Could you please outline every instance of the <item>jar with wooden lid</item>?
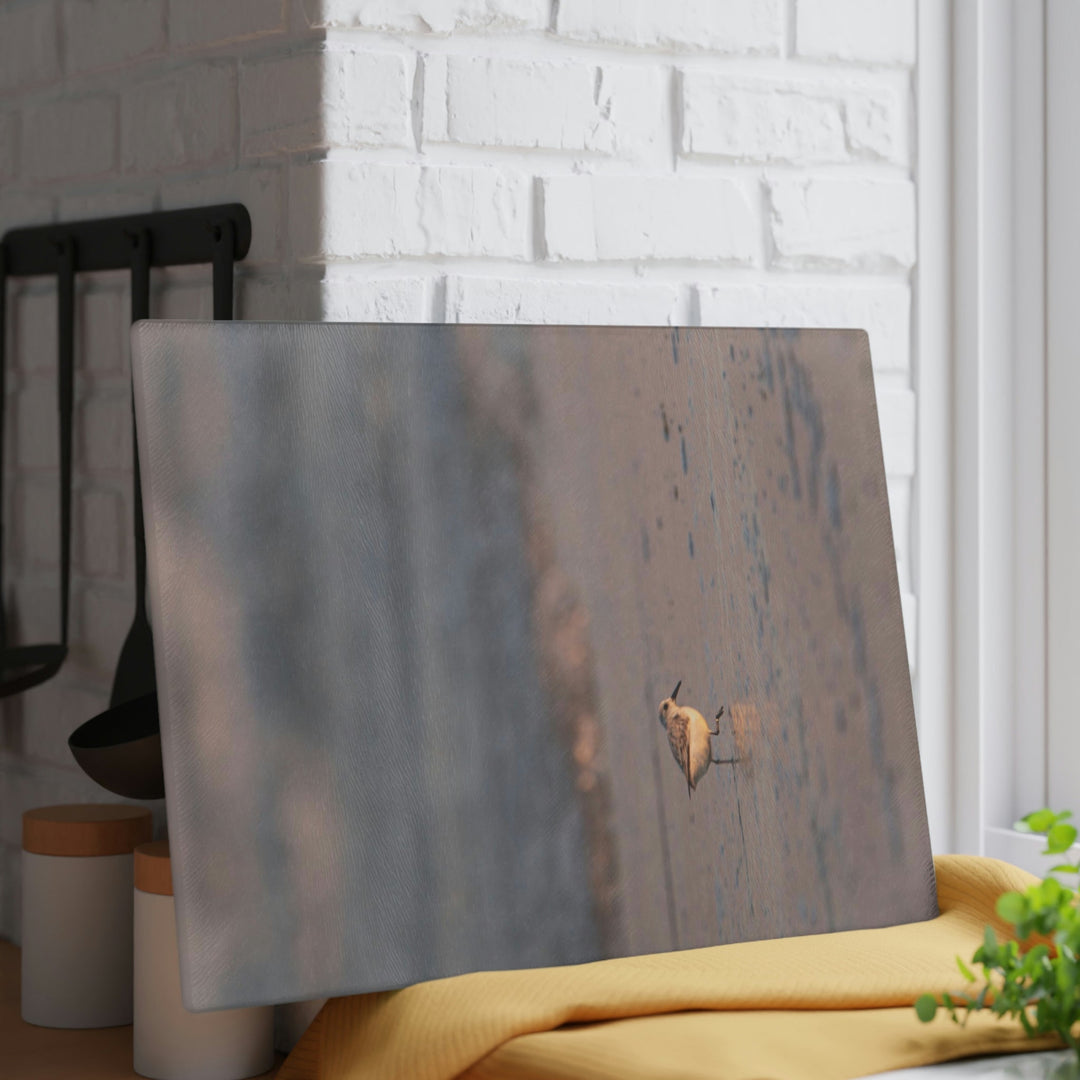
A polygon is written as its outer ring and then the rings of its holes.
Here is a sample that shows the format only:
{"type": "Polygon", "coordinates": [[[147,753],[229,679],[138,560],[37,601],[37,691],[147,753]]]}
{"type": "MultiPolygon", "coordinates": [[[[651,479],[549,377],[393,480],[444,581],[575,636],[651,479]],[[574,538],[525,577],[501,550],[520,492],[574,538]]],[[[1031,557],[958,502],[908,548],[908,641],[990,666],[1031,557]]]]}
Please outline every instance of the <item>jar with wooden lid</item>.
{"type": "Polygon", "coordinates": [[[168,840],[140,845],[134,855],[134,1066],[136,1073],[154,1080],[237,1080],[267,1072],[274,1063],[274,1015],[272,1006],[193,1013],[182,1004],[174,901],[168,840]]]}
{"type": "Polygon", "coordinates": [[[132,988],[133,850],[152,837],[152,816],[147,808],[123,804],[71,804],[30,809],[23,814],[22,853],[22,896],[21,1017],[28,1023],[55,1028],[99,1028],[132,1023],[132,988]]]}

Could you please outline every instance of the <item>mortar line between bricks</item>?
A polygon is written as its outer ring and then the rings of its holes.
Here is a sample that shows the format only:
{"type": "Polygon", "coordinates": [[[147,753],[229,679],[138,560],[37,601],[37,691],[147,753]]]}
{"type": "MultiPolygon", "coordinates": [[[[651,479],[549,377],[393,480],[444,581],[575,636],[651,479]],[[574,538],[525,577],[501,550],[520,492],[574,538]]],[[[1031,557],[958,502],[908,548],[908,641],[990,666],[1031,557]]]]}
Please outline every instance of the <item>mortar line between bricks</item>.
{"type": "Polygon", "coordinates": [[[578,178],[584,182],[593,177],[681,180],[699,178],[755,179],[765,172],[769,179],[877,181],[885,183],[913,183],[910,163],[855,159],[798,164],[779,160],[739,160],[706,155],[679,154],[680,173],[673,174],[667,159],[662,167],[638,160],[608,156],[595,152],[428,142],[421,152],[400,147],[334,146],[299,153],[294,161],[295,167],[347,165],[387,168],[502,170],[514,174],[548,175],[548,170],[558,169],[550,175],[578,178]],[[587,173],[574,172],[573,165],[586,163],[594,170],[587,173]]]}
{"type": "Polygon", "coordinates": [[[545,30],[509,31],[495,34],[458,28],[451,34],[426,34],[414,31],[389,31],[351,27],[327,27],[325,41],[331,46],[362,44],[380,49],[419,49],[436,54],[459,54],[481,58],[520,58],[539,61],[570,59],[595,64],[598,57],[608,56],[615,63],[632,65],[671,62],[724,74],[761,69],[785,73],[804,70],[815,78],[835,72],[846,74],[891,75],[913,68],[916,61],[833,57],[796,54],[784,57],[779,39],[773,51],[755,51],[734,47],[729,50],[668,47],[610,41],[594,41],[554,35],[545,30]]]}

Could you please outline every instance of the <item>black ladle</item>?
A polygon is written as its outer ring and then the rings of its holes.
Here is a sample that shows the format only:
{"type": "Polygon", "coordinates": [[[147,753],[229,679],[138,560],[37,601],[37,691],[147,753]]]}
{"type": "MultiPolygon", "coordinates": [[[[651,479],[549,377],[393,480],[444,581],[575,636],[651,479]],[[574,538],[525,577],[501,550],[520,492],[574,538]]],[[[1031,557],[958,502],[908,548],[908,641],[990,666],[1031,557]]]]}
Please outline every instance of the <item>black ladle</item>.
{"type": "MultiPolygon", "coordinates": [[[[164,795],[152,633],[146,610],[146,551],[137,442],[134,433],[134,404],[132,400],[133,434],[133,501],[136,602],[135,616],[119,656],[110,697],[110,709],[83,723],[69,738],[69,748],[81,768],[106,789],[128,798],[156,799],[164,795]]],[[[131,234],[131,322],[149,316],[150,242],[146,229],[131,234]]]]}
{"type": "MultiPolygon", "coordinates": [[[[133,501],[136,604],[134,620],[120,652],[110,697],[110,707],[114,708],[131,700],[156,693],[156,680],[152,634],[146,607],[146,547],[141,493],[138,448],[133,446],[133,501]]],[[[132,234],[131,291],[131,323],[149,317],[150,257],[150,240],[146,229],[132,234]]],[[[134,399],[132,403],[133,443],[135,438],[134,399]]]]}
{"type": "MultiPolygon", "coordinates": [[[[44,682],[57,673],[67,657],[68,645],[71,545],[70,541],[74,359],[74,304],[75,246],[71,238],[62,238],[57,245],[58,327],[58,387],[60,466],[60,639],[59,643],[9,646],[6,640],[2,576],[0,585],[0,698],[20,693],[44,682]]],[[[4,439],[3,421],[6,405],[3,346],[5,338],[4,313],[6,306],[6,260],[4,250],[0,245],[0,448],[4,439]]],[[[2,528],[0,528],[0,548],[2,548],[2,528]]],[[[0,488],[0,506],[4,496],[0,488]]]]}
{"type": "Polygon", "coordinates": [[[69,738],[69,746],[77,762],[86,774],[107,790],[126,798],[139,799],[156,799],[164,797],[164,782],[156,691],[112,707],[81,725],[69,738]]]}
{"type": "MultiPolygon", "coordinates": [[[[69,746],[78,764],[91,778],[111,792],[128,798],[155,799],[165,795],[152,634],[146,612],[146,551],[137,444],[134,440],[134,501],[136,581],[136,614],[117,665],[109,709],[82,724],[69,738],[69,746]]],[[[213,282],[214,319],[232,319],[233,267],[235,236],[231,220],[214,227],[213,282]]],[[[145,231],[132,236],[132,322],[149,316],[150,242],[145,231]]]]}

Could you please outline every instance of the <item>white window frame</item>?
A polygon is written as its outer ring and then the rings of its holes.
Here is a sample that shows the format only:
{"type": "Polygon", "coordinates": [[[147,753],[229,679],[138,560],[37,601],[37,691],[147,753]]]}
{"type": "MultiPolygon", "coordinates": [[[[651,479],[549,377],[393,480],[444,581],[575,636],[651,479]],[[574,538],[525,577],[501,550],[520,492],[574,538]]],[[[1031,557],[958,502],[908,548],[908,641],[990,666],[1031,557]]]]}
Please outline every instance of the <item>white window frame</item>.
{"type": "Polygon", "coordinates": [[[1080,815],[1080,567],[1076,542],[1080,536],[1080,437],[1077,426],[1080,403],[1080,359],[1077,346],[1077,307],[1080,296],[1080,139],[1075,120],[1080,104],[1080,5],[1064,0],[1050,0],[1046,42],[1047,78],[1047,257],[1046,327],[1047,335],[1047,569],[1048,575],[1047,640],[1048,745],[1047,782],[1050,802],[1059,808],[1070,807],[1080,815]]]}
{"type": "MultiPolygon", "coordinates": [[[[918,113],[919,258],[916,276],[918,439],[916,548],[920,614],[918,670],[920,738],[932,842],[936,851],[968,851],[1000,857],[1042,871],[1041,841],[1011,830],[1017,816],[1046,802],[1048,788],[1047,518],[1046,67],[1063,20],[1077,14],[1071,0],[919,0],[918,113]]],[[[1080,694],[1080,663],[1074,661],[1069,672],[1080,694]]],[[[1057,754],[1058,730],[1049,735],[1057,754]]]]}

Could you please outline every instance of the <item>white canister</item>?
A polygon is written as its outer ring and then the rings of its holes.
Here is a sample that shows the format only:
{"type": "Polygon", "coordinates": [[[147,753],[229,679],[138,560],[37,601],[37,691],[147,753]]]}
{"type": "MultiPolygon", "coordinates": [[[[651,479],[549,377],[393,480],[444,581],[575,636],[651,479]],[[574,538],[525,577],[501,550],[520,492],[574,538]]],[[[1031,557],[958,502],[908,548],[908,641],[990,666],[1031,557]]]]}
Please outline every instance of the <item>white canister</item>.
{"type": "Polygon", "coordinates": [[[140,845],[135,852],[134,887],[134,1070],[139,1074],[157,1080],[239,1080],[269,1071],[274,1062],[273,1006],[194,1013],[185,1009],[181,997],[176,923],[168,840],[140,845]]]}
{"type": "Polygon", "coordinates": [[[23,814],[22,894],[21,1016],[27,1023],[54,1028],[99,1028],[132,1023],[132,896],[134,847],[152,837],[152,818],[149,809],[125,804],[72,804],[31,809],[23,814]]]}

